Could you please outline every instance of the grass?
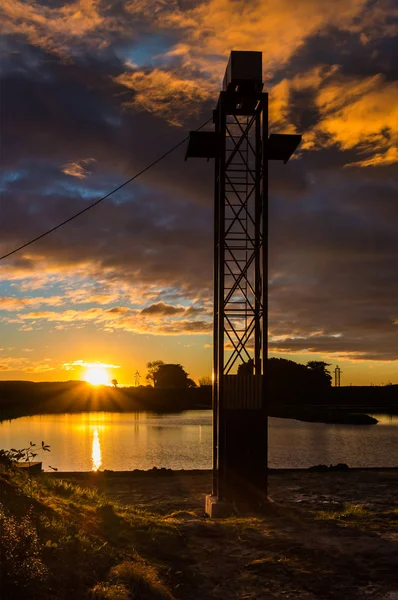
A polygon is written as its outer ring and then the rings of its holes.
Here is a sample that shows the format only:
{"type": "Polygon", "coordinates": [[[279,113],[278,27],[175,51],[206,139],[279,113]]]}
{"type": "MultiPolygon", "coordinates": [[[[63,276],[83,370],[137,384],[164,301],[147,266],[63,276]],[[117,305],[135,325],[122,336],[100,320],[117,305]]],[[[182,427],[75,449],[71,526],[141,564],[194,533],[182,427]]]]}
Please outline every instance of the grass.
{"type": "Polygon", "coordinates": [[[361,530],[365,530],[369,532],[374,532],[378,534],[385,532],[395,534],[397,534],[398,528],[398,508],[393,508],[386,510],[376,510],[362,504],[346,504],[341,510],[323,511],[321,510],[316,512],[315,517],[316,521],[322,521],[330,525],[332,524],[341,528],[361,530]]]}
{"type": "Polygon", "coordinates": [[[348,520],[360,520],[366,518],[370,515],[370,511],[364,505],[360,504],[346,504],[342,510],[324,511],[318,511],[316,515],[316,519],[319,520],[341,521],[348,520]]]}
{"type": "Polygon", "coordinates": [[[89,592],[91,598],[118,599],[142,598],[146,600],[173,598],[162,583],[155,564],[150,564],[146,557],[153,555],[163,539],[173,540],[178,534],[173,524],[160,523],[156,517],[130,507],[121,507],[97,492],[62,480],[55,480],[45,476],[29,480],[27,474],[4,470],[0,474],[1,497],[0,502],[0,515],[2,535],[0,543],[1,561],[1,592],[9,599],[26,597],[43,600],[67,598],[86,598],[89,592]]]}
{"type": "MultiPolygon", "coordinates": [[[[8,600],[63,600],[67,598],[75,600],[272,600],[282,598],[306,600],[346,600],[379,599],[396,590],[396,548],[398,509],[379,502],[395,489],[396,479],[383,479],[374,489],[383,491],[375,503],[343,502],[334,510],[325,510],[323,504],[304,507],[282,502],[271,504],[265,515],[240,516],[218,520],[204,519],[202,496],[193,502],[192,486],[206,490],[207,480],[185,475],[179,478],[161,477],[126,478],[88,477],[86,483],[74,483],[53,475],[43,475],[30,479],[26,473],[3,469],[0,473],[1,568],[0,595],[8,600]],[[138,509],[135,498],[149,498],[138,509]],[[165,499],[166,504],[154,503],[153,497],[165,499]]],[[[331,484],[331,477],[312,474],[302,492],[331,484]]],[[[345,477],[346,485],[353,487],[353,480],[345,477]]]]}

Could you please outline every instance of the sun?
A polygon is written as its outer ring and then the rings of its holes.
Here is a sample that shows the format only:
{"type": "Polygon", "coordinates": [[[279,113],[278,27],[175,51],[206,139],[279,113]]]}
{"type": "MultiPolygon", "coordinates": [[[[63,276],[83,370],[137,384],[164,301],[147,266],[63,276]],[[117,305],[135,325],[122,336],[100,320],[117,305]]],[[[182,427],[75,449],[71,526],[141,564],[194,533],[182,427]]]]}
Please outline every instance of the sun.
{"type": "Polygon", "coordinates": [[[106,368],[98,366],[88,368],[85,374],[85,380],[89,383],[96,386],[101,385],[109,385],[110,383],[108,374],[106,368]]]}

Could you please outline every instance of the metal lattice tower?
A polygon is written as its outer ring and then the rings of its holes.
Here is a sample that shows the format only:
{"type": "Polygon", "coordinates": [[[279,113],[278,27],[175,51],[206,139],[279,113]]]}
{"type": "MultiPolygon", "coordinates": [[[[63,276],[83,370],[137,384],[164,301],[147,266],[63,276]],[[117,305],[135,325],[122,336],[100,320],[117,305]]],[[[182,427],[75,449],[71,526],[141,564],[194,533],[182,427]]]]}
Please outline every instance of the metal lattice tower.
{"type": "Polygon", "coordinates": [[[239,461],[244,458],[245,448],[239,448],[239,456],[232,456],[232,438],[238,435],[233,417],[242,418],[239,409],[250,407],[255,410],[256,416],[263,423],[261,460],[266,464],[267,433],[265,408],[262,390],[262,378],[266,352],[266,315],[263,282],[267,272],[263,241],[266,236],[266,217],[264,210],[263,194],[266,189],[263,142],[267,119],[267,95],[257,91],[253,94],[249,106],[242,108],[243,103],[236,92],[230,93],[223,91],[220,95],[215,115],[215,130],[220,145],[215,168],[215,268],[213,370],[214,378],[213,405],[215,409],[214,430],[215,444],[213,494],[222,498],[231,496],[231,471],[235,472],[232,479],[239,479],[239,461]],[[236,372],[239,364],[247,366],[247,376],[238,378],[236,372]]]}
{"type": "Polygon", "coordinates": [[[228,64],[223,86],[214,115],[215,132],[191,132],[186,157],[215,158],[214,219],[214,309],[213,332],[213,488],[212,497],[217,501],[248,502],[257,506],[267,499],[267,428],[266,383],[268,312],[267,230],[268,226],[268,160],[288,160],[302,138],[298,135],[268,135],[268,94],[262,91],[262,53],[233,51],[228,64]]]}

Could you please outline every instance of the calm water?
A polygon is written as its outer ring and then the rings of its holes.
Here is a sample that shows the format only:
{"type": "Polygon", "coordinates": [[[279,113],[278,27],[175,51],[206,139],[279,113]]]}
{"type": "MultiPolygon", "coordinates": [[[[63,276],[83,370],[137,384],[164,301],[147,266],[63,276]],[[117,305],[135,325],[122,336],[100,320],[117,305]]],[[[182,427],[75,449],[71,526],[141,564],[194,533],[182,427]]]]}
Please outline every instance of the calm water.
{"type": "MultiPolygon", "coordinates": [[[[25,417],[0,423],[0,448],[23,448],[31,441],[39,446],[42,440],[51,446],[51,453],[40,453],[36,460],[43,460],[43,469],[48,470],[49,464],[61,471],[69,471],[150,469],[154,466],[176,469],[211,469],[211,448],[212,440],[211,411],[188,411],[177,415],[156,415],[149,413],[89,413],[25,417]]],[[[398,416],[373,415],[380,420],[376,426],[355,426],[306,423],[288,419],[271,418],[269,426],[269,464],[273,468],[306,467],[321,463],[327,464],[344,462],[351,466],[398,466],[398,416]]]]}

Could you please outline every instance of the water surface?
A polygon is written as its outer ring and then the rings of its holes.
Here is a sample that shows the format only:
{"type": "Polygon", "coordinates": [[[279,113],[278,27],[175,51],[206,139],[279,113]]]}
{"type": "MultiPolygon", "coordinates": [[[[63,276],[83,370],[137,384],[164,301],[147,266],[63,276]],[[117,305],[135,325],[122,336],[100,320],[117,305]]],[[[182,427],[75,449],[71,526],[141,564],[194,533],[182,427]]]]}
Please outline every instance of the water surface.
{"type": "MultiPolygon", "coordinates": [[[[43,468],[50,471],[49,464],[61,471],[119,470],[150,469],[155,466],[176,469],[210,469],[212,464],[212,415],[210,411],[187,411],[179,414],[125,413],[97,412],[74,414],[30,416],[0,423],[0,448],[25,448],[31,441],[40,446],[42,441],[51,446],[51,453],[40,452],[36,460],[43,460],[43,468]]],[[[299,467],[304,468],[317,464],[335,464],[342,461],[352,467],[381,466],[398,466],[398,416],[374,415],[379,421],[378,425],[366,426],[334,425],[302,422],[289,419],[269,418],[269,465],[273,468],[299,467]]]]}

